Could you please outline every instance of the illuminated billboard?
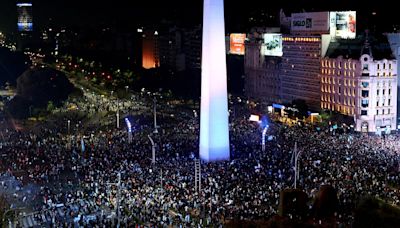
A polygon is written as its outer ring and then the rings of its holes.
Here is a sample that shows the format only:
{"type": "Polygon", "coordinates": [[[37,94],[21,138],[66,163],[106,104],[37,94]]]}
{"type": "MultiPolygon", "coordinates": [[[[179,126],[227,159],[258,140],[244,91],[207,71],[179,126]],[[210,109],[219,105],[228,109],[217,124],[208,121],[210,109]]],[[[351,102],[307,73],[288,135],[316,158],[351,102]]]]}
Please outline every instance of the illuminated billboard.
{"type": "Polygon", "coordinates": [[[348,39],[354,39],[356,36],[356,11],[344,11],[342,12],[330,12],[330,32],[331,36],[335,38],[348,39]]]}
{"type": "Polygon", "coordinates": [[[30,3],[17,3],[18,22],[17,21],[18,31],[23,32],[29,32],[33,30],[32,11],[32,4],[30,3]]]}
{"type": "Polygon", "coordinates": [[[282,34],[268,33],[264,34],[263,35],[264,43],[263,43],[261,51],[262,54],[268,56],[281,56],[283,55],[282,46],[282,34]]]}
{"type": "Polygon", "coordinates": [[[307,13],[293,13],[291,17],[291,29],[292,33],[301,32],[310,32],[325,33],[329,33],[329,12],[311,12],[307,13]]]}
{"type": "Polygon", "coordinates": [[[245,54],[245,44],[246,34],[231,34],[230,37],[230,54],[243,55],[245,54]]]}

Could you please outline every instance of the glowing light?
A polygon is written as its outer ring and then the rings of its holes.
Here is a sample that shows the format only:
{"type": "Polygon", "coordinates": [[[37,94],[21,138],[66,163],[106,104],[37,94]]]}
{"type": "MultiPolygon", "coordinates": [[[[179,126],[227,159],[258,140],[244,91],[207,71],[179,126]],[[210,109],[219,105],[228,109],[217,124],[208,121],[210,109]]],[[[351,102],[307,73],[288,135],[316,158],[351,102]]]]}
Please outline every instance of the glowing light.
{"type": "Polygon", "coordinates": [[[205,161],[214,161],[229,160],[230,156],[229,143],[228,110],[227,85],[226,59],[225,40],[224,11],[224,0],[204,0],[203,28],[202,57],[202,73],[201,96],[200,147],[200,158],[205,161]]]}
{"type": "Polygon", "coordinates": [[[32,3],[17,3],[17,6],[20,7],[28,7],[32,6],[32,3]]]}
{"type": "Polygon", "coordinates": [[[249,119],[250,121],[259,122],[260,121],[260,117],[258,115],[254,115],[252,114],[249,119]]]}
{"type": "Polygon", "coordinates": [[[127,126],[128,132],[132,132],[132,127],[131,123],[128,118],[125,118],[125,122],[127,126]]]}

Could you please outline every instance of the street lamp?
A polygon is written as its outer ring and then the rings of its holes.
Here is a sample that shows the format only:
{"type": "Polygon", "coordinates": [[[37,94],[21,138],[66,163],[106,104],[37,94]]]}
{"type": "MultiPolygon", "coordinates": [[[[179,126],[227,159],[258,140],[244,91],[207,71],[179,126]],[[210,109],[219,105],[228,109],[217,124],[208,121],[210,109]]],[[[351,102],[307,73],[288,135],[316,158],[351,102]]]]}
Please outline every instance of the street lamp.
{"type": "Polygon", "coordinates": [[[152,145],[152,164],[155,164],[155,144],[153,140],[150,136],[149,134],[148,137],[152,145]]]}
{"type": "Polygon", "coordinates": [[[157,127],[156,112],[156,104],[157,100],[156,97],[154,97],[153,102],[154,102],[153,104],[154,120],[154,133],[158,133],[157,127]]]}
{"type": "Polygon", "coordinates": [[[293,162],[295,163],[294,166],[295,175],[294,182],[294,187],[296,190],[297,186],[297,180],[299,177],[299,171],[298,160],[300,156],[302,151],[297,152],[297,142],[295,142],[294,150],[292,155],[292,159],[293,161],[293,157],[295,161],[293,162]]]}
{"type": "Polygon", "coordinates": [[[70,120],[67,121],[68,131],[68,135],[70,135],[70,120]]]}

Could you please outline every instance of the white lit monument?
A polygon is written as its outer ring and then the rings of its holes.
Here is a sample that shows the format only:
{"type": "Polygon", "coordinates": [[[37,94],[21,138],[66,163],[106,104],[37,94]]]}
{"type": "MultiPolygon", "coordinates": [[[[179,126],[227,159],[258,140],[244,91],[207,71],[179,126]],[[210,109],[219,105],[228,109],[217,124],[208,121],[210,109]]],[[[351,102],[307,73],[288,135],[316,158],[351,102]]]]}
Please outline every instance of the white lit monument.
{"type": "Polygon", "coordinates": [[[224,8],[224,0],[204,0],[203,30],[202,45],[202,70],[201,93],[200,146],[200,158],[204,161],[209,162],[226,160],[230,160],[229,139],[228,114],[227,83],[226,58],[225,41],[224,8]]]}

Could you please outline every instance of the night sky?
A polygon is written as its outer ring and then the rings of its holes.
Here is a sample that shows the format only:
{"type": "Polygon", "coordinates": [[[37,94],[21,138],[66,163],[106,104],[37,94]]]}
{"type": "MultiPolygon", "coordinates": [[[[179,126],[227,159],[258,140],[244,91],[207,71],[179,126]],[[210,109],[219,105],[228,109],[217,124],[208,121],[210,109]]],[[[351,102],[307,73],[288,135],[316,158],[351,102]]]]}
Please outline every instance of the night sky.
{"type": "MultiPolygon", "coordinates": [[[[33,0],[33,11],[35,27],[40,27],[52,24],[62,26],[112,26],[121,27],[129,29],[141,24],[146,24],[157,23],[163,18],[172,19],[178,21],[195,24],[201,23],[202,17],[202,0],[172,0],[168,1],[154,0],[150,1],[144,0],[140,2],[136,0],[126,1],[128,0],[97,0],[33,0]]],[[[373,4],[372,6],[379,5],[380,9],[373,9],[367,1],[355,0],[333,0],[329,2],[322,0],[277,0],[250,0],[240,1],[226,0],[226,22],[228,28],[245,21],[250,12],[262,9],[269,11],[278,12],[281,7],[286,11],[294,11],[298,12],[303,9],[307,11],[346,10],[358,10],[358,15],[363,15],[367,21],[373,11],[377,11],[377,15],[382,17],[379,21],[388,21],[393,20],[394,16],[389,14],[395,10],[391,7],[385,9],[384,7],[391,4],[386,0],[380,1],[381,4],[373,4]],[[389,4],[382,4],[385,2],[389,4]]],[[[15,0],[0,0],[0,31],[14,31],[16,28],[16,11],[15,0]]]]}

